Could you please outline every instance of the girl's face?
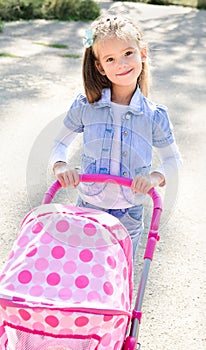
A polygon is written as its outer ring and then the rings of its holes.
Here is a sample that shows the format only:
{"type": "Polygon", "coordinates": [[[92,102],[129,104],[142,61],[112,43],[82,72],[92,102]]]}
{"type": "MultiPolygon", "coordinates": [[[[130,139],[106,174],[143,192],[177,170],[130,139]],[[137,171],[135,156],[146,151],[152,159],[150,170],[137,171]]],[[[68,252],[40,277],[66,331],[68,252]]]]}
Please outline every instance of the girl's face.
{"type": "Polygon", "coordinates": [[[146,58],[146,49],[140,50],[135,40],[123,40],[116,37],[106,39],[102,40],[96,43],[94,50],[97,58],[96,66],[101,75],[106,75],[113,85],[117,87],[130,87],[134,89],[136,88],[137,79],[141,73],[142,67],[142,60],[146,58]]]}

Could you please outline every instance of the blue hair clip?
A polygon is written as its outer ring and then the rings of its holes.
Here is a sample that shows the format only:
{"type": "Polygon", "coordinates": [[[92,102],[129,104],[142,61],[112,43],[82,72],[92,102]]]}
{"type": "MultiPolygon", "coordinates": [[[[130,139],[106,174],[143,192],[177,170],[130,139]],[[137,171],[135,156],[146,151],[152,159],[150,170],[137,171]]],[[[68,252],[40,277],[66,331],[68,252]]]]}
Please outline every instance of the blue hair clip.
{"type": "Polygon", "coordinates": [[[83,44],[85,48],[88,48],[92,46],[93,44],[93,32],[91,28],[89,30],[88,28],[85,32],[85,36],[83,40],[83,44]]]}

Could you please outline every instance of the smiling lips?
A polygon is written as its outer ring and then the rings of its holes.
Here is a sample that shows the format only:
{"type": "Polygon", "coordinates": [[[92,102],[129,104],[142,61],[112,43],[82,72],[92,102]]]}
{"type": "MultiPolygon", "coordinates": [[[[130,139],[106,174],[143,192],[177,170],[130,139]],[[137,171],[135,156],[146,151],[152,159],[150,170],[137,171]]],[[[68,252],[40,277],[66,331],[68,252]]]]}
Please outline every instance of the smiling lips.
{"type": "Polygon", "coordinates": [[[129,69],[131,70],[125,72],[116,74],[118,76],[124,76],[130,73],[133,69],[129,69]]]}

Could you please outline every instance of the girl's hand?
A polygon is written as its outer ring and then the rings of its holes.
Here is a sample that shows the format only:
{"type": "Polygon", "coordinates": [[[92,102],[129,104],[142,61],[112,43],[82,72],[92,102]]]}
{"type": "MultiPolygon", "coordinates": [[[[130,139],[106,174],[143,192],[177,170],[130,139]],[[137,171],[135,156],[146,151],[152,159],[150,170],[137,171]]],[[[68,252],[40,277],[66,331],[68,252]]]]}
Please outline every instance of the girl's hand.
{"type": "Polygon", "coordinates": [[[143,194],[147,194],[150,189],[154,187],[156,187],[160,185],[163,186],[165,183],[165,179],[163,175],[161,173],[157,172],[152,172],[151,174],[143,176],[136,176],[133,180],[131,187],[132,189],[135,194],[139,193],[143,194]]]}
{"type": "Polygon", "coordinates": [[[71,186],[75,187],[78,186],[79,182],[79,175],[76,169],[68,169],[67,164],[64,162],[56,162],[54,166],[54,173],[56,177],[60,183],[62,187],[66,187],[71,186]]]}

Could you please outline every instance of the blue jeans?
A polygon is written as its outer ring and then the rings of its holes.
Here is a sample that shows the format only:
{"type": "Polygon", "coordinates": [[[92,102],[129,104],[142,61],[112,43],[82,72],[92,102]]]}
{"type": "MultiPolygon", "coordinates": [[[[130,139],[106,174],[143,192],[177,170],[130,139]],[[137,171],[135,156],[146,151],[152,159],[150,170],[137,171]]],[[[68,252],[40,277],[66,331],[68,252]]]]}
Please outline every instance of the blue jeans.
{"type": "Polygon", "coordinates": [[[144,228],[143,221],[143,205],[139,205],[128,208],[120,209],[106,209],[96,206],[84,201],[80,198],[79,197],[77,204],[80,207],[86,207],[88,208],[101,210],[110,214],[116,217],[124,226],[127,230],[130,236],[132,241],[133,251],[133,258],[134,260],[135,256],[142,233],[144,228]]]}

